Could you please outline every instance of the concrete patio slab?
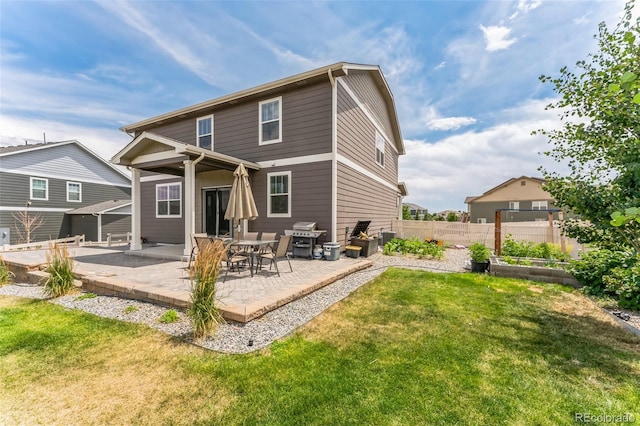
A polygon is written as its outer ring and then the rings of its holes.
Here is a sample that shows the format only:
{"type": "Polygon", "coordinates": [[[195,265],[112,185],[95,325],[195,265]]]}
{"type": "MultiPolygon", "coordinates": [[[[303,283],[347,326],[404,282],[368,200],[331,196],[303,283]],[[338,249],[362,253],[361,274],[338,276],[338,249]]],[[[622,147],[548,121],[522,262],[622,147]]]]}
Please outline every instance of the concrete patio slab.
{"type": "MultiPolygon", "coordinates": [[[[75,261],[77,278],[81,280],[83,289],[91,292],[147,301],[168,306],[186,308],[189,304],[191,282],[187,268],[188,259],[181,255],[182,248],[177,246],[157,246],[149,253],[161,258],[145,257],[150,254],[140,252],[133,256],[123,247],[69,247],[69,252],[75,261]]],[[[222,282],[224,274],[218,279],[218,298],[220,311],[225,319],[241,322],[248,322],[354,272],[370,267],[373,262],[367,259],[354,259],[342,257],[336,261],[297,259],[291,259],[292,271],[286,261],[279,263],[280,277],[276,272],[265,267],[251,278],[248,270],[227,273],[226,281],[222,282]]],[[[46,250],[31,250],[18,252],[5,252],[1,254],[13,272],[18,272],[18,277],[27,277],[26,271],[42,269],[46,263],[46,250]]]]}

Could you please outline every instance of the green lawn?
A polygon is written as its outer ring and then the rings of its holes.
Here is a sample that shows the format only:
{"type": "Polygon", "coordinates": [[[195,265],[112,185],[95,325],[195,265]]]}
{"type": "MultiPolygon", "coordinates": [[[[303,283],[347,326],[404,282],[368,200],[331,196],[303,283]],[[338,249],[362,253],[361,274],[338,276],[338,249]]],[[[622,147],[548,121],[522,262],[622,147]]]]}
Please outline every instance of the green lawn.
{"type": "Polygon", "coordinates": [[[45,302],[0,297],[0,423],[84,424],[88,423],[319,424],[574,424],[574,413],[619,415],[630,414],[640,420],[640,339],[616,325],[586,298],[563,287],[470,274],[443,274],[391,269],[290,337],[273,344],[270,348],[250,355],[220,355],[183,343],[146,327],[102,319],[45,302]]]}

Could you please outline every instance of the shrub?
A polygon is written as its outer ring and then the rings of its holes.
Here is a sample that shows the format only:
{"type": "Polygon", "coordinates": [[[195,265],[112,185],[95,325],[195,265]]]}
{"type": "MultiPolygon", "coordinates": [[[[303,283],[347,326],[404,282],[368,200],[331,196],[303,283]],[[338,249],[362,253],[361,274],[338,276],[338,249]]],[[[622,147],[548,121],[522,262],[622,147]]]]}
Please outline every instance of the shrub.
{"type": "Polygon", "coordinates": [[[510,233],[505,238],[501,251],[503,256],[522,257],[528,257],[554,260],[561,261],[568,261],[570,258],[569,252],[572,250],[568,249],[564,253],[558,244],[545,243],[547,242],[537,244],[527,241],[523,242],[515,241],[510,233]]]}
{"type": "Polygon", "coordinates": [[[479,263],[484,263],[489,261],[491,255],[491,251],[483,243],[475,242],[469,246],[469,250],[472,261],[479,263]]]}
{"type": "Polygon", "coordinates": [[[216,282],[220,272],[224,253],[226,249],[221,240],[216,240],[210,244],[206,245],[199,253],[194,263],[191,273],[192,288],[191,291],[191,304],[187,310],[187,315],[191,321],[193,329],[194,338],[198,339],[204,337],[212,331],[216,325],[224,321],[215,305],[216,297],[216,282]]]}
{"type": "Polygon", "coordinates": [[[160,317],[158,321],[165,324],[177,322],[179,319],[178,315],[176,311],[172,309],[169,309],[160,317]]]}
{"type": "Polygon", "coordinates": [[[393,238],[383,247],[383,255],[404,254],[413,254],[421,258],[432,258],[441,259],[444,255],[444,247],[438,245],[433,243],[419,240],[415,238],[405,240],[401,239],[393,238]]]}
{"type": "Polygon", "coordinates": [[[605,286],[605,292],[617,295],[618,303],[621,308],[636,310],[640,310],[640,256],[634,257],[634,263],[631,267],[625,266],[620,266],[612,269],[609,275],[603,276],[602,280],[605,286]]]}
{"type": "Polygon", "coordinates": [[[601,296],[605,293],[605,285],[603,278],[611,273],[612,270],[619,267],[629,267],[633,262],[634,255],[630,252],[622,251],[613,251],[605,249],[584,252],[579,260],[571,260],[567,269],[584,287],[583,290],[586,293],[601,296]]]}
{"type": "Polygon", "coordinates": [[[140,309],[136,306],[134,305],[130,305],[125,308],[124,309],[124,313],[128,314],[131,313],[138,311],[140,309]]]}
{"type": "Polygon", "coordinates": [[[93,293],[86,293],[79,296],[74,299],[75,301],[79,301],[87,299],[96,298],[97,296],[97,294],[93,293]]]}
{"type": "Polygon", "coordinates": [[[14,275],[8,268],[8,267],[2,257],[0,255],[0,286],[7,284],[13,279],[14,275]]]}
{"type": "Polygon", "coordinates": [[[50,244],[47,256],[47,270],[49,277],[45,284],[45,291],[49,296],[56,297],[62,296],[68,294],[74,289],[73,260],[69,255],[66,245],[50,244]]]}

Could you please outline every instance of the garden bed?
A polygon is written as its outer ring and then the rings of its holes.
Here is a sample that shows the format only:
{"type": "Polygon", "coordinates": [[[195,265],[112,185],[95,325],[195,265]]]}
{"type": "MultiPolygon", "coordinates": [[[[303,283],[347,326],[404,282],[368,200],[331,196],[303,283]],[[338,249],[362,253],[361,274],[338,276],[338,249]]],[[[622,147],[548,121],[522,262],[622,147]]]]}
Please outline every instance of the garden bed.
{"type": "Polygon", "coordinates": [[[552,266],[547,266],[551,263],[545,259],[519,259],[519,263],[513,264],[507,263],[502,257],[492,256],[490,270],[490,274],[499,277],[515,278],[548,283],[555,283],[569,285],[575,288],[579,288],[583,286],[577,281],[575,277],[565,270],[567,262],[554,262],[552,266]]]}

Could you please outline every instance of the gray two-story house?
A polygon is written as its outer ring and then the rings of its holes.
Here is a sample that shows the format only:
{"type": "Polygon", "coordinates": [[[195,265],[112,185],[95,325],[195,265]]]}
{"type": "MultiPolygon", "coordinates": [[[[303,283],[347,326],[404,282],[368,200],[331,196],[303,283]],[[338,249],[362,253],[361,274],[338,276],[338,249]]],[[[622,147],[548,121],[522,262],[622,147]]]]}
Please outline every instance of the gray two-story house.
{"type": "Polygon", "coordinates": [[[125,233],[131,230],[130,199],[131,184],[128,176],[75,140],[59,142],[0,147],[0,245],[24,243],[27,231],[23,222],[37,220],[39,226],[30,233],[30,241],[43,241],[84,233],[87,240],[99,241],[109,233],[125,233]]]}
{"type": "Polygon", "coordinates": [[[203,232],[216,235],[232,232],[232,226],[224,217],[235,167],[242,162],[248,170],[259,217],[245,224],[249,231],[282,233],[297,221],[316,222],[317,228],[327,230],[326,240],[345,244],[347,227],[353,228],[358,220],[371,220],[370,230],[391,229],[392,220],[398,217],[406,187],[398,181],[398,157],[405,152],[393,97],[379,66],[337,63],[147,119],[121,128],[134,139],[111,159],[113,163],[130,167],[132,171],[132,250],[140,249],[141,238],[157,242],[185,244],[185,253],[189,252],[192,232],[203,232]]]}

